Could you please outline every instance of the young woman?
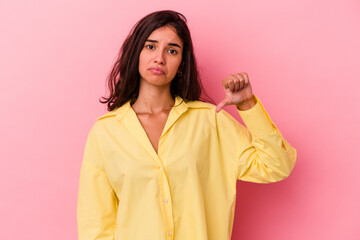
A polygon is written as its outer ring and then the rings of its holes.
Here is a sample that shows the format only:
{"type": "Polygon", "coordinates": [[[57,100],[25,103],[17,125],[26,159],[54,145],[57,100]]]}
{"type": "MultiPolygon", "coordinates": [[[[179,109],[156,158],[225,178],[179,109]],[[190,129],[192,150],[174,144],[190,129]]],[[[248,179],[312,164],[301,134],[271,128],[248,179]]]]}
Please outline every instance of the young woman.
{"type": "Polygon", "coordinates": [[[283,137],[269,117],[258,98],[253,95],[248,75],[244,72],[229,74],[222,82],[226,95],[225,99],[217,105],[199,100],[202,90],[198,75],[191,37],[183,15],[173,11],[159,11],[147,15],[136,24],[123,44],[119,56],[109,77],[110,96],[105,98],[109,112],[99,117],[90,130],[84,152],[80,175],[77,215],[79,240],[105,239],[132,240],[223,240],[231,238],[236,198],[236,181],[240,180],[261,183],[276,182],[288,177],[295,164],[297,152],[283,137]],[[242,125],[222,109],[226,105],[235,105],[246,126],[242,125]]]}

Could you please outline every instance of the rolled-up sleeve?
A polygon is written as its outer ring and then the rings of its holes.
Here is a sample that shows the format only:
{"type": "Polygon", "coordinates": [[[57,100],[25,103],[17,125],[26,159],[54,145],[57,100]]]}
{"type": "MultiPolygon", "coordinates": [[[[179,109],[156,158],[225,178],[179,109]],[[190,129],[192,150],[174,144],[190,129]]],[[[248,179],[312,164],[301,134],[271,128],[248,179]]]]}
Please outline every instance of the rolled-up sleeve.
{"type": "Polygon", "coordinates": [[[77,210],[78,240],[107,240],[114,239],[114,237],[116,226],[116,216],[118,203],[118,199],[112,187],[109,182],[103,167],[103,160],[99,151],[96,136],[96,123],[91,129],[89,133],[85,147],[80,173],[77,210]]]}
{"type": "Polygon", "coordinates": [[[238,109],[237,110],[244,122],[246,127],[241,124],[229,114],[224,112],[217,117],[222,119],[219,126],[219,132],[222,132],[222,139],[226,139],[227,142],[225,151],[229,151],[234,164],[236,178],[239,180],[258,183],[267,183],[276,182],[284,179],[289,176],[296,162],[296,150],[286,140],[272,121],[257,96],[255,96],[256,102],[255,106],[248,110],[242,111],[238,109]]]}

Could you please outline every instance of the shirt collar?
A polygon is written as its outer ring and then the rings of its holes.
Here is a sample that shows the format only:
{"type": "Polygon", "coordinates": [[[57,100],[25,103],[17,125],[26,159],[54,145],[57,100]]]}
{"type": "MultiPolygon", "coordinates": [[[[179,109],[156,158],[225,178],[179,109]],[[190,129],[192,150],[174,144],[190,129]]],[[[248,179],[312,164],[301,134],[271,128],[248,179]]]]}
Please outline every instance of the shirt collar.
{"type": "MultiPolygon", "coordinates": [[[[179,96],[175,96],[175,101],[174,110],[178,112],[184,112],[188,110],[188,108],[195,108],[193,109],[200,108],[206,108],[210,109],[212,104],[200,101],[185,101],[179,96]]],[[[126,113],[131,109],[130,100],[127,101],[127,102],[122,105],[122,106],[107,113],[97,118],[98,120],[104,118],[112,116],[116,116],[117,119],[121,120],[126,113]]]]}

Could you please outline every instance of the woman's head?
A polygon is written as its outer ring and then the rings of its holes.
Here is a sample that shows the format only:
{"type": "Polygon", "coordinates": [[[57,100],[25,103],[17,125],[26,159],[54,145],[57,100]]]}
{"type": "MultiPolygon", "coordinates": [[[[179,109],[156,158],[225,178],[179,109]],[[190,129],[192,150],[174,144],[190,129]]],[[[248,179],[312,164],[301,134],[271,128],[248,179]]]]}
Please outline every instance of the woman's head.
{"type": "Polygon", "coordinates": [[[172,97],[179,96],[186,100],[199,100],[202,90],[202,88],[197,69],[196,60],[194,54],[191,36],[188,28],[186,24],[186,18],[180,13],[169,10],[159,11],[149,14],[137,22],[128,35],[122,46],[118,57],[111,72],[108,77],[108,85],[110,92],[110,96],[103,101],[100,100],[101,103],[107,103],[109,112],[121,106],[129,100],[133,103],[136,101],[139,91],[140,82],[139,63],[140,54],[144,48],[147,38],[156,30],[165,29],[173,29],[181,41],[182,47],[182,52],[181,61],[174,77],[171,82],[170,91],[172,97]]]}
{"type": "MultiPolygon", "coordinates": [[[[181,71],[180,66],[182,62],[182,55],[183,43],[173,27],[167,25],[156,29],[151,33],[145,42],[139,57],[140,88],[148,84],[160,87],[166,91],[170,91],[172,81],[175,77],[181,71]]],[[[140,91],[144,91],[144,89],[140,89],[140,91]]]]}

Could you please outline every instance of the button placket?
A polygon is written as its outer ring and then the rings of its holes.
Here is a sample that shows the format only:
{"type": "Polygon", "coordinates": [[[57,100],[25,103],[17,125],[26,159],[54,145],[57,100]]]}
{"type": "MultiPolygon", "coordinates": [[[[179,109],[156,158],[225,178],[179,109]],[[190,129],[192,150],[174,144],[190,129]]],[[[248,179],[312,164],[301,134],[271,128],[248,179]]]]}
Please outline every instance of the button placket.
{"type": "Polygon", "coordinates": [[[160,194],[161,208],[163,212],[164,220],[167,232],[167,239],[173,239],[173,216],[171,200],[170,188],[168,180],[165,172],[163,168],[158,168],[162,170],[159,173],[159,180],[160,194]]]}

